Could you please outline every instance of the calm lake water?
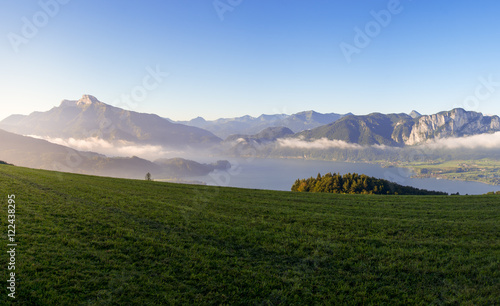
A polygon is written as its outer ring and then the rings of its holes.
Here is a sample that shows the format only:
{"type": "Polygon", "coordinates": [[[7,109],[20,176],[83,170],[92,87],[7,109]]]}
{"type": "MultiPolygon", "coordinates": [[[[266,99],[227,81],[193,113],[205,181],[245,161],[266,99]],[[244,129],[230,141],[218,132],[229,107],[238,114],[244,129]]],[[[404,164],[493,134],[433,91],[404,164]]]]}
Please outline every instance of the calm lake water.
{"type": "Polygon", "coordinates": [[[202,177],[188,178],[205,182],[209,185],[227,186],[244,188],[278,190],[290,191],[291,187],[297,178],[316,177],[318,173],[324,174],[330,172],[336,172],[342,174],[353,172],[384,179],[401,184],[429,190],[441,191],[449,193],[472,194],[484,194],[490,191],[500,191],[500,187],[481,183],[448,180],[431,178],[411,178],[411,170],[399,168],[382,168],[381,166],[372,164],[339,162],[295,159],[255,159],[251,160],[241,159],[229,159],[233,167],[226,171],[218,171],[202,177]]]}

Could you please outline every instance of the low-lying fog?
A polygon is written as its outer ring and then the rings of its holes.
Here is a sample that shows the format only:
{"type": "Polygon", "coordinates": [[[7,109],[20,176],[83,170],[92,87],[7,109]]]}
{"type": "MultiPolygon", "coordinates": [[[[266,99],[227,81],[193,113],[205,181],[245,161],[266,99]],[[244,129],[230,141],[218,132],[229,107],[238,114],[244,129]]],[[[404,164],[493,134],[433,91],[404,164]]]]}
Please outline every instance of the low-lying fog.
{"type": "Polygon", "coordinates": [[[388,170],[377,165],[362,164],[363,162],[383,159],[410,162],[414,160],[430,160],[446,156],[453,159],[500,158],[500,132],[492,134],[484,134],[466,137],[432,140],[417,146],[401,148],[379,145],[369,146],[347,143],[343,141],[322,139],[311,141],[299,139],[286,138],[264,143],[246,143],[236,142],[232,144],[225,143],[216,151],[168,149],[161,146],[145,145],[123,142],[112,143],[98,138],[79,139],[43,138],[48,141],[82,151],[91,151],[111,157],[127,157],[136,156],[151,161],[163,158],[181,158],[193,160],[200,163],[212,163],[218,160],[226,159],[231,162],[232,168],[225,171],[218,171],[203,177],[196,177],[192,179],[214,185],[281,190],[289,190],[295,179],[315,176],[319,172],[356,172],[375,176],[411,186],[442,191],[476,194],[494,190],[500,190],[500,187],[473,182],[464,182],[429,179],[411,179],[408,170],[395,168],[399,172],[393,176],[388,170]],[[299,160],[307,155],[311,158],[328,160],[327,161],[299,160]],[[355,163],[339,163],[331,160],[340,160],[338,156],[355,163]],[[244,150],[234,150],[238,146],[246,146],[244,150]],[[282,157],[294,159],[276,159],[276,157],[282,157]],[[247,152],[240,156],[239,152],[247,152]]]}

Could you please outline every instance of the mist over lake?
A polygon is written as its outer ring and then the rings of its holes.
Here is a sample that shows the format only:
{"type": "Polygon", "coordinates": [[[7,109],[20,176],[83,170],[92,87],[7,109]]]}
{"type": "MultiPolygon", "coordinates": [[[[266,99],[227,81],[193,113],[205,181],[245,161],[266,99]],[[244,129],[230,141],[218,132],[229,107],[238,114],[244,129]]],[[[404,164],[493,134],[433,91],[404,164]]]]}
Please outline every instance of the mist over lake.
{"type": "Polygon", "coordinates": [[[484,194],[491,191],[500,191],[500,187],[476,182],[450,180],[431,178],[411,178],[412,171],[408,169],[392,167],[384,168],[376,164],[358,163],[297,159],[262,159],[258,158],[252,159],[229,159],[233,167],[226,171],[216,171],[206,176],[192,177],[188,179],[206,182],[209,185],[225,186],[247,188],[289,191],[295,180],[301,178],[316,177],[318,173],[324,174],[330,172],[336,172],[342,174],[352,172],[384,179],[400,184],[423,189],[454,193],[458,192],[462,195],[469,194],[484,194]]]}

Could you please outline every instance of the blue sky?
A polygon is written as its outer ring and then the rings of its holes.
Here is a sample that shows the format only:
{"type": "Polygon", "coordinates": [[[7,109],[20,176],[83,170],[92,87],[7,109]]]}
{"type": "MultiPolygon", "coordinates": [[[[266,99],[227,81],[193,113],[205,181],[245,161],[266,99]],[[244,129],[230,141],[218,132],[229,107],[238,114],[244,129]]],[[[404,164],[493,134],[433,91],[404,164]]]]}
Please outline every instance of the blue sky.
{"type": "Polygon", "coordinates": [[[376,111],[385,113],[418,111],[428,114],[459,107],[500,116],[500,41],[498,37],[500,26],[500,2],[492,0],[478,2],[468,1],[379,0],[365,1],[232,0],[202,1],[171,0],[161,1],[88,1],[66,0],[14,1],[2,0],[0,4],[0,97],[2,118],[14,113],[28,114],[33,111],[46,111],[64,99],[77,100],[84,94],[92,94],[103,102],[141,112],[156,113],[162,116],[180,120],[201,116],[208,119],[277,113],[292,113],[311,109],[322,112],[365,114],[376,111]],[[341,46],[351,45],[357,53],[347,54],[341,46]],[[381,16],[378,22],[371,12],[381,16]]]}

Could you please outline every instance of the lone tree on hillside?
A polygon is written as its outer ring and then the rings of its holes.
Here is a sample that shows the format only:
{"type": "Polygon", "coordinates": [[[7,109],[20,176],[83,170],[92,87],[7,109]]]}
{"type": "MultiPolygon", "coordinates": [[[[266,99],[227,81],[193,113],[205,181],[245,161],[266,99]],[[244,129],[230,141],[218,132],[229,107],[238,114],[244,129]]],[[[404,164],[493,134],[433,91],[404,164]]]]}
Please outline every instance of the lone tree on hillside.
{"type": "Polygon", "coordinates": [[[147,181],[151,181],[152,180],[151,176],[152,175],[148,172],[145,177],[145,178],[147,181]]]}

